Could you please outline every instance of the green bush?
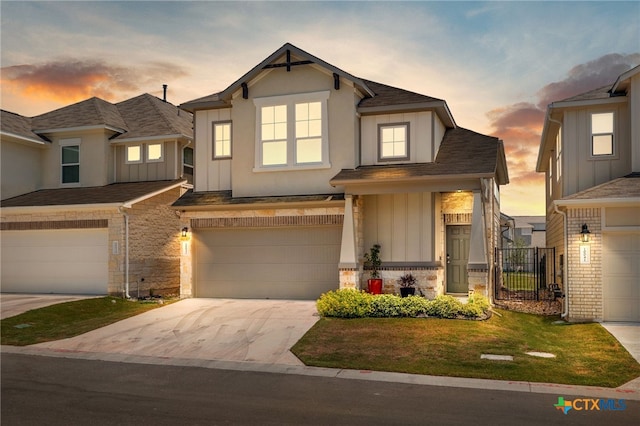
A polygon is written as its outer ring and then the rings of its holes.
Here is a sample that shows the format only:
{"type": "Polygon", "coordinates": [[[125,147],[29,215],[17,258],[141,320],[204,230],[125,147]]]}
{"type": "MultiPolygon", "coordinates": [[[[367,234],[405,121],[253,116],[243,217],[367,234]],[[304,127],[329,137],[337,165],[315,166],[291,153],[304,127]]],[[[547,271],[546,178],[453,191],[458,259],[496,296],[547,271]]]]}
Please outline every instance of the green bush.
{"type": "Polygon", "coordinates": [[[477,318],[482,316],[490,307],[488,300],[484,297],[476,295],[469,297],[469,303],[464,304],[454,297],[449,295],[441,295],[432,300],[428,300],[420,296],[412,296],[404,298],[389,294],[374,295],[361,291],[346,289],[330,291],[322,295],[316,302],[318,312],[320,316],[346,318],[381,317],[415,317],[423,315],[442,318],[455,318],[459,316],[470,318],[477,318]]]}
{"type": "Polygon", "coordinates": [[[318,312],[321,316],[345,318],[359,318],[369,316],[372,295],[361,291],[346,289],[343,290],[331,291],[323,294],[317,301],[316,305],[318,312]]]}

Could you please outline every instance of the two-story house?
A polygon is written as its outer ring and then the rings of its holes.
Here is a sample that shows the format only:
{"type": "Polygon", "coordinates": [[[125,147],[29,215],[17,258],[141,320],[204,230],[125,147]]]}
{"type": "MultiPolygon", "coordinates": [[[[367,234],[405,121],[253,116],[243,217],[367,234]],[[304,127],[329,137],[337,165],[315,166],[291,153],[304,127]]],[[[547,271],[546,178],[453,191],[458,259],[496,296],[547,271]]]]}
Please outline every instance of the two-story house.
{"type": "Polygon", "coordinates": [[[2,110],[0,131],[1,173],[1,284],[3,292],[71,293],[128,295],[135,296],[140,288],[145,296],[151,289],[159,293],[179,293],[181,223],[171,204],[184,193],[193,174],[192,115],[147,93],[115,104],[97,98],[93,98],[34,117],[25,117],[2,110]]]}
{"type": "Polygon", "coordinates": [[[558,279],[566,296],[563,316],[574,321],[590,320],[605,321],[640,321],[640,66],[623,73],[613,84],[576,96],[549,104],[546,114],[537,164],[537,171],[546,173],[547,245],[556,248],[558,279]]]}
{"type": "Polygon", "coordinates": [[[442,293],[465,294],[476,291],[489,296],[492,282],[493,249],[500,237],[499,187],[509,182],[502,141],[458,127],[446,101],[358,78],[290,44],[284,45],[224,90],[180,105],[194,114],[195,163],[194,188],[174,203],[190,236],[182,244],[181,292],[184,296],[211,297],[313,299],[326,291],[338,288],[366,288],[367,269],[363,267],[364,254],[375,244],[380,244],[385,292],[397,292],[397,277],[410,272],[418,278],[420,291],[430,298],[442,293]]]}

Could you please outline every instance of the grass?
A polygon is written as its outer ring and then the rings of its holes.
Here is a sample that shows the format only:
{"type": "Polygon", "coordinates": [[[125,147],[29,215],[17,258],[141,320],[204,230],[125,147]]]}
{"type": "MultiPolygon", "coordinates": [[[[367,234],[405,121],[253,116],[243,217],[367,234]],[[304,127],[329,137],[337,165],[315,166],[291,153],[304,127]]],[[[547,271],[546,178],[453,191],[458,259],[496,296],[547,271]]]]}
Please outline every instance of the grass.
{"type": "Polygon", "coordinates": [[[398,372],[429,375],[539,382],[610,387],[616,387],[640,376],[640,366],[614,337],[598,324],[553,324],[557,317],[547,317],[500,310],[487,321],[474,321],[419,318],[380,319],[376,318],[350,319],[322,318],[291,350],[307,365],[323,367],[398,372]],[[514,361],[494,361],[482,359],[480,354],[513,355],[514,361]],[[555,353],[556,358],[547,359],[525,355],[530,351],[555,353]]]}
{"type": "Polygon", "coordinates": [[[139,314],[161,306],[155,303],[136,302],[110,297],[94,298],[63,303],[29,311],[0,321],[0,344],[5,345],[22,346],[73,337],[139,314]]]}

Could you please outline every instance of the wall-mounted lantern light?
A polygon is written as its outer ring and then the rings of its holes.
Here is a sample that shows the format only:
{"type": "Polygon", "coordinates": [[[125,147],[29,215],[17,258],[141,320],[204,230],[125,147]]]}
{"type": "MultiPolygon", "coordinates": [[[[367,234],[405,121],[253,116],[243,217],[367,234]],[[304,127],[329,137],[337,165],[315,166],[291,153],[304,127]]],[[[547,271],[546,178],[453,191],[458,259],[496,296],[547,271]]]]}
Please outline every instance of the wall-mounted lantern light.
{"type": "Polygon", "coordinates": [[[582,229],[580,233],[581,242],[586,243],[588,243],[590,240],[590,236],[591,232],[590,232],[586,223],[582,225],[582,229]]]}
{"type": "Polygon", "coordinates": [[[188,227],[184,227],[183,229],[182,227],[182,238],[187,238],[188,234],[188,227]]]}

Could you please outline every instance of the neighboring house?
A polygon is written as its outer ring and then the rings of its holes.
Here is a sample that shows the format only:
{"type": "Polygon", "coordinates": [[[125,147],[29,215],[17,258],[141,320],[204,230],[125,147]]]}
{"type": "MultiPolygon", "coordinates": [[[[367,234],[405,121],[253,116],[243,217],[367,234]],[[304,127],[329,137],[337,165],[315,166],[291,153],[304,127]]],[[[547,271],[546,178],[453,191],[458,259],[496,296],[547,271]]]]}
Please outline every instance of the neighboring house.
{"type": "Polygon", "coordinates": [[[150,288],[161,293],[178,293],[180,276],[180,221],[171,204],[184,193],[193,174],[192,115],[148,93],[116,104],[93,98],[31,118],[2,111],[0,133],[1,173],[1,291],[7,292],[66,293],[136,295],[140,285],[146,296],[150,288]]]}
{"type": "Polygon", "coordinates": [[[640,66],[623,73],[614,84],[550,104],[545,119],[536,171],[545,173],[547,204],[547,246],[556,247],[558,279],[567,297],[563,315],[574,321],[590,320],[605,321],[640,321],[640,66]]]}
{"type": "Polygon", "coordinates": [[[335,288],[366,288],[367,271],[363,266],[363,256],[375,244],[380,244],[385,292],[397,292],[397,277],[409,272],[417,276],[421,292],[430,298],[442,293],[491,295],[494,249],[500,238],[499,186],[509,182],[502,141],[457,126],[445,101],[356,77],[290,44],[286,44],[222,91],[185,103],[181,107],[194,113],[195,165],[194,187],[174,204],[190,234],[182,245],[182,296],[207,297],[313,299],[335,288]]]}
{"type": "Polygon", "coordinates": [[[546,220],[545,216],[511,216],[504,215],[510,219],[509,224],[511,222],[510,231],[502,235],[508,236],[509,240],[508,244],[503,246],[506,248],[515,247],[537,248],[542,248],[546,247],[545,232],[546,220]]]}

